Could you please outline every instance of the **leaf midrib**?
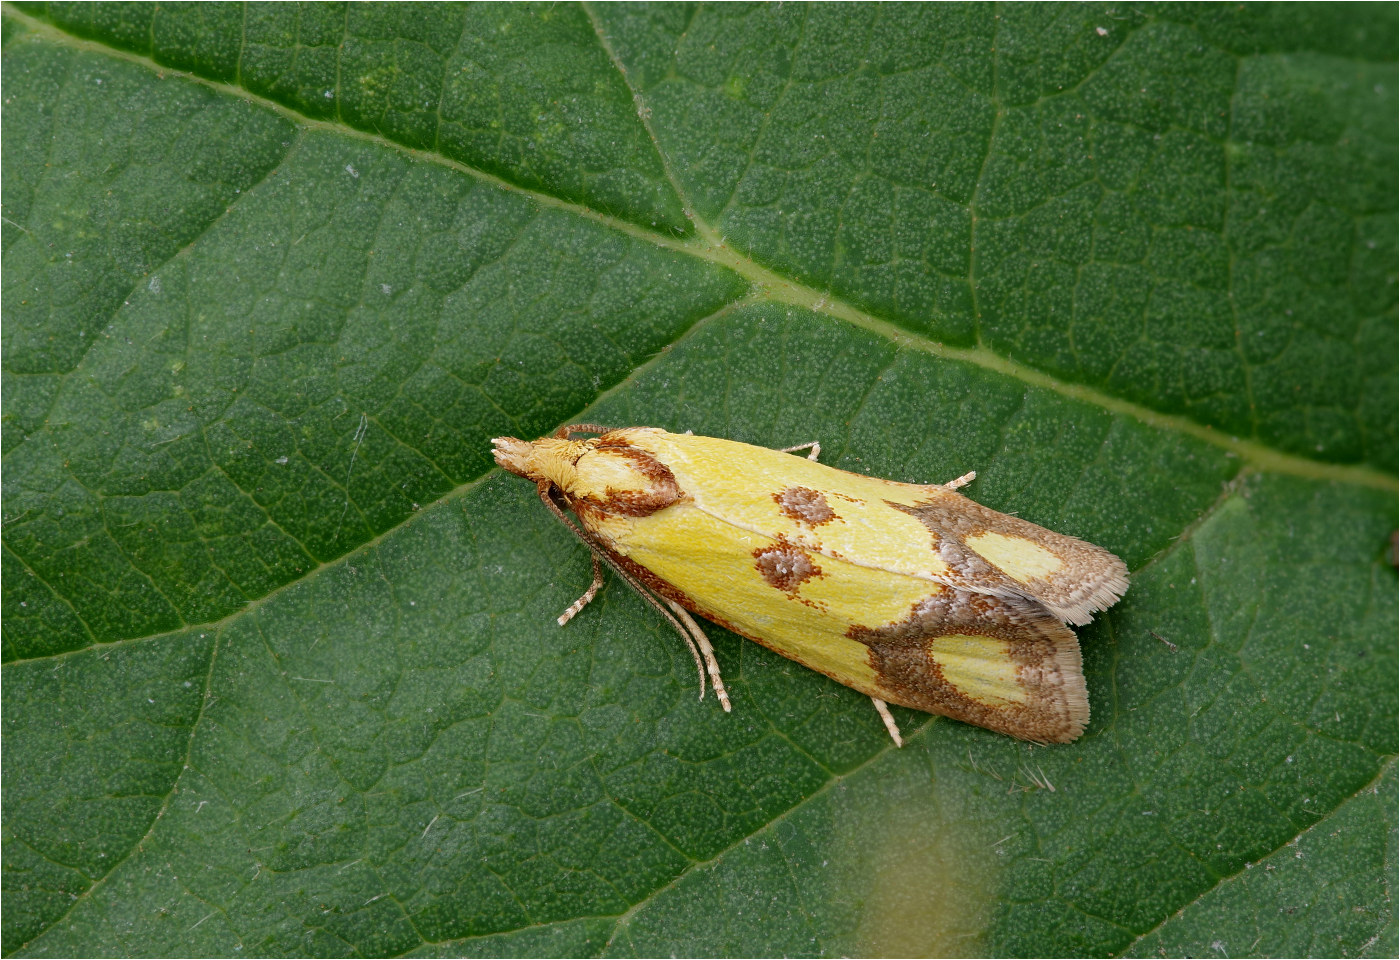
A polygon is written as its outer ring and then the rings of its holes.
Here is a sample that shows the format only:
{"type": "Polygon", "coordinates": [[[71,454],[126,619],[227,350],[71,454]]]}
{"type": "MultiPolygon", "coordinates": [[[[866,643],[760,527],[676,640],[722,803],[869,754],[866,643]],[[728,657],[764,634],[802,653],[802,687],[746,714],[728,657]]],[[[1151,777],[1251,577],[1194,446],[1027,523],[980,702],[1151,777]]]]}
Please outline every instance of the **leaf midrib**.
{"type": "Polygon", "coordinates": [[[730,246],[691,210],[658,146],[660,164],[696,231],[695,239],[681,240],[556,196],[514,184],[498,176],[435,152],[414,148],[342,123],[311,118],[281,103],[232,84],[161,66],[154,59],[76,36],[0,2],[0,10],[45,38],[71,47],[115,57],[154,72],[177,76],[273,111],[304,130],[322,130],[390,149],[417,161],[444,167],[528,199],[536,204],[584,218],[651,245],[723,266],[750,282],[749,302],[769,302],[802,308],[866,330],[903,348],[973,365],[1143,423],[1151,427],[1188,436],[1226,451],[1258,470],[1315,480],[1338,482],[1398,493],[1400,486],[1396,476],[1363,463],[1345,464],[1314,460],[1284,452],[1259,441],[1244,439],[1176,414],[1166,414],[1082,384],[1067,381],[1002,356],[982,346],[952,347],[873,315],[833,295],[761,265],[730,246]]]}
{"type": "MultiPolygon", "coordinates": [[[[312,119],[288,107],[239,87],[183,71],[168,71],[174,75],[270,109],[306,130],[324,130],[388,148],[421,162],[437,164],[527,198],[541,206],[563,210],[651,244],[726,267],[750,282],[750,296],[724,306],[721,314],[744,302],[766,301],[800,307],[838,319],[904,347],[946,359],[970,363],[1161,429],[1198,439],[1240,457],[1247,468],[1397,492],[1397,478],[1369,466],[1325,463],[1281,452],[1262,443],[1230,436],[1182,416],[1163,414],[1080,384],[1068,383],[979,347],[952,348],[911,332],[759,264],[726,246],[691,210],[662,156],[662,165],[697,233],[697,240],[681,241],[545,193],[521,187],[494,175],[433,152],[415,149],[343,124],[312,119]]],[[[419,516],[415,513],[340,556],[321,563],[302,576],[268,592],[215,622],[187,625],[163,633],[103,642],[53,655],[8,661],[5,666],[58,659],[97,648],[125,645],[199,629],[218,631],[292,587],[373,548],[419,516]]],[[[704,861],[694,861],[620,915],[600,918],[616,920],[605,950],[637,912],[699,868],[719,862],[731,850],[828,792],[833,786],[886,755],[891,748],[887,743],[851,770],[830,775],[822,786],[758,828],[704,861]]],[[[164,70],[155,60],[72,35],[1,3],[3,12],[51,41],[121,59],[154,71],[164,70]]],[[[1393,758],[1364,786],[1340,800],[1322,819],[1293,835],[1284,846],[1327,823],[1343,806],[1377,784],[1389,771],[1393,758]]],[[[1181,910],[1196,903],[1241,872],[1221,877],[1150,930],[1133,937],[1118,950],[1119,954],[1159,929],[1181,910]]],[[[420,513],[461,498],[498,471],[492,468],[453,488],[420,513]]],[[[189,745],[200,726],[221,636],[212,643],[205,695],[189,733],[189,745]]],[[[618,384],[596,397],[594,402],[634,381],[656,358],[635,366],[618,384]]],[[[80,903],[115,873],[110,869],[74,901],[80,903]]],[[[462,942],[517,932],[500,931],[446,943],[462,942]]],[[[673,344],[708,322],[713,316],[700,319],[673,344]]],[[[174,795],[182,776],[175,776],[165,803],[174,795]]],[[[911,736],[923,735],[932,724],[930,717],[911,736]]],[[[600,40],[613,63],[617,60],[599,32],[600,40]]],[[[1179,548],[1189,538],[1183,537],[1166,552],[1179,548]]],[[[1207,517],[1219,505],[1219,501],[1202,514],[1207,517]]],[[[57,925],[55,920],[35,940],[57,925]]],[[[161,819],[158,813],[147,832],[161,819]]]]}
{"type": "MultiPolygon", "coordinates": [[[[515,185],[495,175],[433,152],[416,149],[338,122],[313,119],[279,103],[236,86],[183,71],[167,71],[211,89],[263,106],[297,125],[302,136],[308,130],[324,130],[396,151],[417,161],[445,167],[505,191],[527,197],[535,204],[588,219],[640,241],[722,266],[749,280],[749,293],[696,322],[667,345],[671,348],[714,319],[742,305],[765,302],[783,304],[822,314],[867,331],[902,348],[973,365],[1159,429],[1205,442],[1240,460],[1241,470],[1277,473],[1322,482],[1336,482],[1400,493],[1396,477],[1366,465],[1325,463],[1285,453],[1260,442],[1237,438],[1179,415],[1165,414],[1078,383],[1068,382],[996,354],[984,347],[952,347],[915,333],[757,263],[729,247],[680,200],[696,228],[696,239],[681,240],[557,197],[515,185]]],[[[340,555],[321,562],[310,570],[216,620],[183,624],[171,630],[93,643],[58,653],[5,661],[5,666],[58,659],[90,650],[150,640],[195,629],[220,629],[289,588],[379,543],[412,521],[414,514],[340,555]]],[[[73,35],[0,2],[0,11],[27,25],[33,33],[63,45],[111,56],[152,71],[167,72],[153,59],[73,35]]],[[[593,398],[591,406],[630,384],[664,354],[664,350],[632,368],[625,377],[593,398]]],[[[443,493],[430,507],[457,500],[498,471],[489,469],[443,493]]],[[[661,164],[675,190],[680,190],[658,145],[661,164]]],[[[176,255],[194,246],[195,236],[176,255]]],[[[563,422],[575,421],[583,412],[576,412],[563,422]]],[[[61,376],[65,378],[80,369],[80,364],[61,376]]]]}

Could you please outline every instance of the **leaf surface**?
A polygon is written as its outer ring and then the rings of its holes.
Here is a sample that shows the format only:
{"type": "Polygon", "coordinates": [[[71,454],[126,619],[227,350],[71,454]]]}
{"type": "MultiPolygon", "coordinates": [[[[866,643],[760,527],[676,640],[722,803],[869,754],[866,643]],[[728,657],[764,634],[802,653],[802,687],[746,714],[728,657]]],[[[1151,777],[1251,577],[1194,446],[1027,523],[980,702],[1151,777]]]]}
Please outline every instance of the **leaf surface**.
{"type": "Polygon", "coordinates": [[[4,7],[3,951],[8,955],[1395,954],[1396,530],[1396,18],[1393,8],[838,6],[20,4],[4,7]],[[587,554],[540,509],[529,486],[491,468],[488,439],[581,421],[656,425],[780,447],[818,439],[829,464],[898,480],[936,482],[976,469],[975,500],[1114,549],[1133,571],[1127,597],[1081,633],[1093,720],[1080,742],[1047,750],[911,711],[896,711],[909,743],[895,751],[864,697],[713,627],[735,712],[696,700],[691,659],[644,605],[615,583],[563,631],[552,620],[587,585],[587,554]]]}

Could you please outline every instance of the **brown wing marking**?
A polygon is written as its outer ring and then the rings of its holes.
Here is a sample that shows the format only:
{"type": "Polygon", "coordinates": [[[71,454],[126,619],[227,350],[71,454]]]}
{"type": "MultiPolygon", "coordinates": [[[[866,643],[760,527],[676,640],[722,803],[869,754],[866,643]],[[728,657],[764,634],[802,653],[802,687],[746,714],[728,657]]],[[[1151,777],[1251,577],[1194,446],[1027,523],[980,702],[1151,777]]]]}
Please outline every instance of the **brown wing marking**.
{"type": "Polygon", "coordinates": [[[1077,637],[1036,601],[1019,598],[1001,598],[950,587],[915,604],[906,619],[878,627],[853,626],[846,635],[867,645],[886,700],[1037,742],[1070,742],[1078,737],[1090,719],[1077,637]],[[1008,669],[1004,658],[1009,656],[1019,702],[1002,701],[972,696],[955,681],[968,685],[967,677],[948,677],[935,654],[949,641],[986,637],[1004,642],[1004,653],[984,661],[988,671],[1008,669]]]}
{"type": "Polygon", "coordinates": [[[811,553],[782,537],[769,545],[751,551],[755,560],[755,568],[770,586],[795,598],[803,583],[812,578],[822,576],[821,567],[814,562],[811,553]]]}
{"type": "MultiPolygon", "coordinates": [[[[889,505],[919,519],[936,538],[936,549],[958,578],[954,586],[1002,597],[1019,595],[1036,599],[1058,618],[1076,625],[1088,623],[1093,612],[1111,607],[1128,588],[1126,567],[1122,560],[1103,548],[990,509],[952,491],[941,491],[935,501],[917,506],[889,505]],[[976,550],[979,541],[986,543],[989,536],[1004,543],[1022,541],[1038,546],[1057,561],[1055,570],[1038,575],[1012,577],[976,550]]],[[[990,551],[990,542],[982,549],[990,551]]]]}
{"type": "Polygon", "coordinates": [[[793,486],[771,495],[782,514],[790,519],[814,529],[824,524],[840,518],[821,492],[810,488],[799,486],[793,486]]]}

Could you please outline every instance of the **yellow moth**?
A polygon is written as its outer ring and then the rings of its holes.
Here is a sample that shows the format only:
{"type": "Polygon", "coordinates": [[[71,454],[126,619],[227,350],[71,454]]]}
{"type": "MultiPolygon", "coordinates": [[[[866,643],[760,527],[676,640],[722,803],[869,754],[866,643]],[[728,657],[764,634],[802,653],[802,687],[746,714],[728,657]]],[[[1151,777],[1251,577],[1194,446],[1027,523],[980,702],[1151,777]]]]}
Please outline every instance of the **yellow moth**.
{"type": "Polygon", "coordinates": [[[661,612],[689,645],[701,674],[702,698],[706,671],[725,710],[731,709],[712,649],[693,612],[870,696],[897,744],[901,738],[886,703],[924,710],[1037,742],[1069,742],[1080,735],[1090,715],[1077,638],[1064,624],[1086,624],[1093,612],[1111,606],[1128,587],[1124,562],[1104,549],[979,505],[955,491],[975,474],[939,486],[899,483],[841,471],[816,462],[817,444],[779,450],[648,427],[614,429],[581,423],[532,442],[505,437],[493,440],[498,465],[536,483],[541,500],[593,551],[594,583],[558,620],[562,626],[592,599],[602,584],[601,559],[661,612]],[[790,454],[811,447],[808,459],[790,454]]]}

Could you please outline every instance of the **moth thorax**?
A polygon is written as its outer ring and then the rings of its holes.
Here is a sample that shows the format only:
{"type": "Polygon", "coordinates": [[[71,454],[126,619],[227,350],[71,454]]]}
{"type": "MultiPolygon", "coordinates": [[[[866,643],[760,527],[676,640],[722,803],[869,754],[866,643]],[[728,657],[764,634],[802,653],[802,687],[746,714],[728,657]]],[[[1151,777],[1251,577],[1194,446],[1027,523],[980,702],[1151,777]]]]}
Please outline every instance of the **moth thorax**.
{"type": "Polygon", "coordinates": [[[608,436],[599,440],[575,462],[572,484],[565,492],[587,510],[629,516],[647,516],[678,501],[681,497],[674,473],[650,452],[623,442],[610,441],[608,436]]]}

